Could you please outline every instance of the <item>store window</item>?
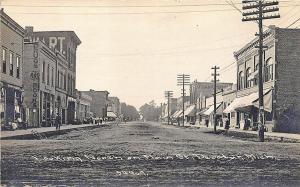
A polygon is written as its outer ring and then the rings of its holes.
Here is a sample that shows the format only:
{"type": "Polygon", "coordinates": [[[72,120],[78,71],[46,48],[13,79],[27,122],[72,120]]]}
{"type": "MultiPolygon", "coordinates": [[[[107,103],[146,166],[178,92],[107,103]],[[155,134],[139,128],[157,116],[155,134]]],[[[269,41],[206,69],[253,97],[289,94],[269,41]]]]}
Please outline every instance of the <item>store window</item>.
{"type": "Polygon", "coordinates": [[[5,73],[6,73],[6,49],[2,49],[2,72],[5,73]]]}

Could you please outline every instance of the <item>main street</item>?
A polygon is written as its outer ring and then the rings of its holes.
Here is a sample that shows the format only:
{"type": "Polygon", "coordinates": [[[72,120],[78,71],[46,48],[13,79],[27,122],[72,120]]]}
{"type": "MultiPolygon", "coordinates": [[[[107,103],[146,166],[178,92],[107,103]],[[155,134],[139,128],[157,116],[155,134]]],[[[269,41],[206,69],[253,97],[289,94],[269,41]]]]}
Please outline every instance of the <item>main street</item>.
{"type": "Polygon", "coordinates": [[[1,140],[1,182],[9,186],[13,184],[43,185],[68,185],[141,186],[204,186],[222,186],[226,185],[237,186],[300,186],[300,143],[258,142],[238,139],[210,133],[208,129],[195,129],[170,126],[149,122],[132,122],[125,124],[116,124],[83,130],[75,130],[66,134],[54,136],[41,140],[1,140]]]}

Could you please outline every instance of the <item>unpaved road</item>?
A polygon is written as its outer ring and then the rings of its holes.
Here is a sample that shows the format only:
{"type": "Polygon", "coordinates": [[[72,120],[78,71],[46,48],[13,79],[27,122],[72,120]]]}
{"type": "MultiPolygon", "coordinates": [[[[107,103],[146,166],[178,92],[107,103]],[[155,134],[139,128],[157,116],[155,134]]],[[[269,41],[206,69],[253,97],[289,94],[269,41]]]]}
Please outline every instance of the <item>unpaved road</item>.
{"type": "Polygon", "coordinates": [[[234,139],[220,135],[216,135],[197,129],[191,129],[160,125],[155,123],[132,122],[127,124],[115,125],[86,130],[73,131],[67,134],[50,137],[45,140],[1,140],[1,184],[9,186],[13,185],[20,186],[28,185],[32,186],[49,185],[104,186],[300,186],[300,143],[258,142],[234,139]]]}

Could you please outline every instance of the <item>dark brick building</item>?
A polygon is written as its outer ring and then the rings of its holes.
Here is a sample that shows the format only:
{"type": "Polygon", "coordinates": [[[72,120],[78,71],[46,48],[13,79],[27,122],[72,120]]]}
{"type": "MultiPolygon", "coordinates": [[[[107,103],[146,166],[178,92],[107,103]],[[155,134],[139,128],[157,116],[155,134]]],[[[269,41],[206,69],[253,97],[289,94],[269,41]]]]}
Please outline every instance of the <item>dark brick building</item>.
{"type": "Polygon", "coordinates": [[[0,12],[0,46],[1,50],[0,55],[1,62],[0,67],[0,112],[1,116],[0,117],[1,125],[3,125],[9,121],[14,123],[18,117],[24,118],[24,109],[22,104],[23,100],[23,79],[22,75],[23,67],[23,53],[24,47],[23,43],[24,37],[24,29],[17,23],[12,19],[1,9],[0,12]]]}
{"type": "Polygon", "coordinates": [[[101,117],[99,118],[107,117],[107,110],[109,103],[108,97],[109,93],[108,91],[100,91],[91,90],[87,91],[81,91],[81,92],[90,96],[91,98],[92,96],[92,101],[91,103],[90,110],[93,114],[94,117],[101,117]]]}
{"type": "MultiPolygon", "coordinates": [[[[300,34],[300,29],[289,29],[270,26],[269,29],[265,32],[264,43],[268,48],[264,50],[263,72],[264,104],[264,108],[265,112],[264,116],[266,125],[268,130],[272,130],[290,132],[300,131],[300,99],[299,95],[300,91],[300,34]]],[[[243,128],[245,117],[252,119],[252,125],[258,121],[258,49],[254,47],[258,44],[258,39],[256,38],[234,54],[237,61],[237,97],[230,106],[229,104],[230,110],[224,110],[229,113],[236,113],[236,127],[243,128]]]]}
{"type": "Polygon", "coordinates": [[[30,27],[25,27],[25,41],[33,42],[37,41],[41,41],[52,50],[59,54],[57,66],[56,70],[57,80],[57,89],[58,93],[56,94],[55,101],[56,110],[62,114],[64,120],[66,117],[66,123],[71,123],[75,120],[76,108],[76,95],[75,91],[76,87],[76,55],[77,47],[82,43],[74,31],[33,31],[33,27],[29,26],[30,27]],[[66,105],[62,102],[66,98],[66,105]]]}

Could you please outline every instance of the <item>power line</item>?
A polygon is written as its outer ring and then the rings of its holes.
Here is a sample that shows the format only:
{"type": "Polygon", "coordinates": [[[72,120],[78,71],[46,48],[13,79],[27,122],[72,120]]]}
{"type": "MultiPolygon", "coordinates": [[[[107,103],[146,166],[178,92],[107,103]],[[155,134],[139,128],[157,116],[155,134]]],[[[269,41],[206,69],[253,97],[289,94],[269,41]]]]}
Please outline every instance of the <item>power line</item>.
{"type": "Polygon", "coordinates": [[[300,18],[297,19],[288,26],[286,27],[288,28],[295,24],[296,23],[300,20],[300,18]]]}
{"type": "MultiPolygon", "coordinates": [[[[26,7],[47,8],[61,8],[59,7],[66,8],[147,8],[151,7],[155,8],[162,7],[194,7],[213,6],[228,6],[228,4],[226,3],[205,3],[201,4],[185,4],[167,5],[27,5],[9,4],[5,4],[1,6],[8,7],[26,7]]],[[[290,1],[286,0],[288,1],[282,1],[280,2],[287,3],[292,2],[294,1],[290,1]]],[[[233,4],[243,4],[240,2],[236,2],[233,4]]]]}
{"type": "MultiPolygon", "coordinates": [[[[237,9],[212,9],[210,10],[196,10],[178,11],[164,11],[146,12],[106,12],[88,13],[75,13],[57,12],[10,12],[10,14],[22,14],[27,15],[25,14],[32,15],[63,15],[67,16],[86,15],[131,15],[150,14],[173,14],[192,13],[197,13],[216,12],[223,12],[234,11],[237,9]]],[[[300,4],[296,4],[298,5],[293,5],[281,6],[283,7],[300,6],[300,4]]]]}

